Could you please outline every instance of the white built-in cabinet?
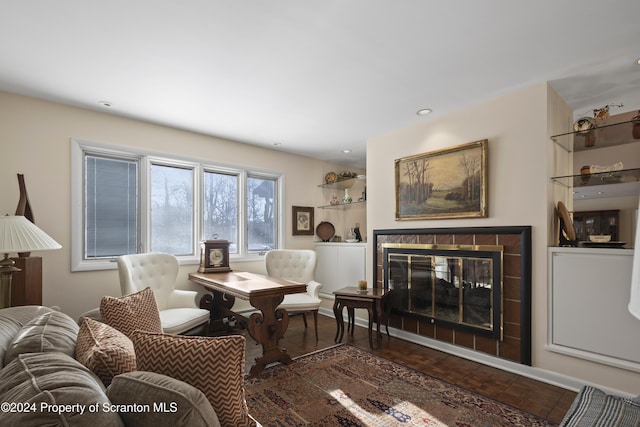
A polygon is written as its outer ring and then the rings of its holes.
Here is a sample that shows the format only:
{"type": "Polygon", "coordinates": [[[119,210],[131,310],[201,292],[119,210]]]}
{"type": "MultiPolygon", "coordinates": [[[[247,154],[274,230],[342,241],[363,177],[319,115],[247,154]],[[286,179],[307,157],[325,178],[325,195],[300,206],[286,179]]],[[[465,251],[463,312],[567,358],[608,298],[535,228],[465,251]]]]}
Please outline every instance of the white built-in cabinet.
{"type": "Polygon", "coordinates": [[[632,249],[550,247],[548,252],[549,258],[549,340],[547,348],[553,351],[609,365],[640,372],[640,321],[631,315],[628,310],[632,269],[633,253],[632,249]]]}
{"type": "Polygon", "coordinates": [[[316,280],[324,285],[320,290],[320,295],[327,298],[333,298],[333,292],[338,289],[348,286],[357,286],[358,280],[366,280],[366,243],[334,243],[316,242],[315,246],[315,250],[317,254],[317,264],[315,276],[316,280]]]}

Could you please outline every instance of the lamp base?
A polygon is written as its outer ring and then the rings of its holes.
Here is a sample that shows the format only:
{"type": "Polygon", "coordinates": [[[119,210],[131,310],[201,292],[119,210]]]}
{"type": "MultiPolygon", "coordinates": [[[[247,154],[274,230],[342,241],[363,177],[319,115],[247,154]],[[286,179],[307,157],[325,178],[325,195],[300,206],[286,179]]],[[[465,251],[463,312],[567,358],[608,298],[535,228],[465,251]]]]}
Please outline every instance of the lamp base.
{"type": "Polygon", "coordinates": [[[20,271],[20,269],[14,266],[14,261],[8,258],[8,254],[5,255],[4,259],[0,260],[0,308],[6,308],[11,306],[11,288],[12,276],[14,272],[20,271]]]}
{"type": "Polygon", "coordinates": [[[12,258],[15,262],[15,266],[21,270],[13,275],[12,281],[11,302],[11,306],[36,305],[42,305],[43,301],[42,297],[43,265],[43,261],[42,257],[31,256],[29,257],[18,257],[12,258]]]}

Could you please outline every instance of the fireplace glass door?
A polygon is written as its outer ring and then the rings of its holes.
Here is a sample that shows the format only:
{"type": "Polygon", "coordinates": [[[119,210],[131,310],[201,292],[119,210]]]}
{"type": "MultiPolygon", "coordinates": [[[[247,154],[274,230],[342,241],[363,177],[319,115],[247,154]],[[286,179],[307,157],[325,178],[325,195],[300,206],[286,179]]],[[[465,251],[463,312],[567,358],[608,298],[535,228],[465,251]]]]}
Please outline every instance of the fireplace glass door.
{"type": "Polygon", "coordinates": [[[411,250],[403,251],[389,250],[387,256],[385,286],[394,290],[393,309],[420,317],[424,317],[456,325],[462,325],[477,329],[492,331],[501,329],[499,312],[500,308],[501,278],[501,251],[498,257],[492,255],[476,254],[472,252],[448,251],[440,251],[436,254],[426,254],[421,251],[411,250]]]}

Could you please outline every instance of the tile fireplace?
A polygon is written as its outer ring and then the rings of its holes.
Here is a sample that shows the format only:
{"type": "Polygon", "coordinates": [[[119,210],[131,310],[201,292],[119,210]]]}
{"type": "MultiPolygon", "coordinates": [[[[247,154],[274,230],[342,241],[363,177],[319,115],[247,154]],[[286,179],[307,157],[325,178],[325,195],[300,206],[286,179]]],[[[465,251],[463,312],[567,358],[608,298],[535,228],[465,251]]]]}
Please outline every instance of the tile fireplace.
{"type": "Polygon", "coordinates": [[[463,347],[527,365],[531,365],[531,226],[510,226],[506,227],[488,227],[374,230],[374,286],[394,290],[390,326],[411,333],[463,347]]]}

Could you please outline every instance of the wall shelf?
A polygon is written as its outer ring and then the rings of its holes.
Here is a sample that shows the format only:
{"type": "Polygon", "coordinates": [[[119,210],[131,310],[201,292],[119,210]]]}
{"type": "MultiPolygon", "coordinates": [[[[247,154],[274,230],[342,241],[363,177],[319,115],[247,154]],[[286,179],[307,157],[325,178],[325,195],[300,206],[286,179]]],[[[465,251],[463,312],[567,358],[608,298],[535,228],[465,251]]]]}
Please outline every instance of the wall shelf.
{"type": "MultiPolygon", "coordinates": [[[[573,189],[575,199],[618,197],[637,195],[640,191],[640,168],[631,168],[617,171],[551,177],[551,182],[573,189]]],[[[558,146],[570,153],[607,148],[628,144],[640,144],[640,120],[629,120],[607,125],[603,125],[588,131],[570,132],[552,136],[551,140],[558,146]]]]}
{"type": "Polygon", "coordinates": [[[367,204],[366,203],[366,201],[354,201],[350,203],[341,203],[333,205],[328,205],[318,206],[319,209],[344,209],[353,205],[367,204]]]}
{"type": "MultiPolygon", "coordinates": [[[[359,189],[366,190],[366,179],[364,175],[357,176],[359,177],[341,180],[331,183],[320,184],[318,187],[324,189],[347,192],[357,183],[362,183],[363,189],[359,186],[355,188],[359,189]]],[[[361,200],[362,197],[351,194],[352,202],[348,203],[343,203],[343,197],[338,197],[339,203],[322,205],[317,207],[320,209],[345,209],[354,205],[366,204],[366,195],[362,194],[365,200],[361,200]]]]}
{"type": "Polygon", "coordinates": [[[364,180],[364,178],[355,177],[357,178],[352,178],[338,181],[331,183],[327,183],[318,185],[318,187],[330,189],[341,190],[348,189],[352,188],[355,183],[360,180],[364,180]]]}
{"type": "Polygon", "coordinates": [[[591,130],[587,131],[570,132],[551,136],[552,141],[557,145],[568,152],[574,152],[609,147],[631,143],[640,142],[640,120],[631,120],[617,123],[599,126],[591,130]]]}

